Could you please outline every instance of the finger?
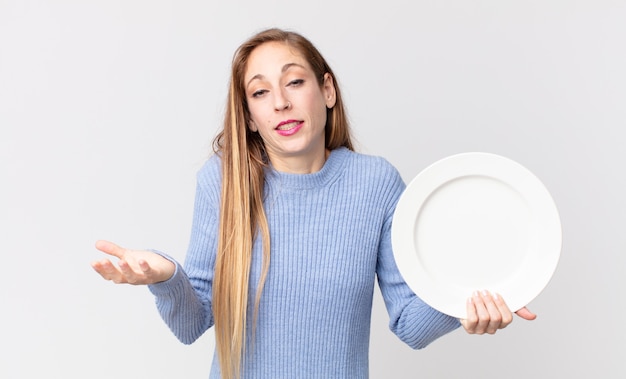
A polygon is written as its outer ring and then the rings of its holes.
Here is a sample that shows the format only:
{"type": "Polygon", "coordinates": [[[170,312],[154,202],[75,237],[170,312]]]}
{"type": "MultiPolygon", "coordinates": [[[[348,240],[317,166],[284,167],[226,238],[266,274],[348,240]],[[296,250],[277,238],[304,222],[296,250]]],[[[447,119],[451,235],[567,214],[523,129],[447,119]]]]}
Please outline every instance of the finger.
{"type": "Polygon", "coordinates": [[[131,284],[135,284],[136,283],[140,280],[141,274],[142,273],[138,273],[134,270],[133,269],[128,262],[124,260],[120,260],[118,263],[119,269],[121,273],[125,279],[125,281],[131,284]]]}
{"type": "Polygon", "coordinates": [[[501,316],[501,324],[498,328],[502,329],[508,326],[513,320],[512,312],[506,303],[502,296],[496,293],[493,297],[494,302],[498,309],[501,316]]]}
{"type": "Polygon", "coordinates": [[[139,267],[143,274],[143,275],[148,276],[150,276],[152,273],[152,269],[146,260],[142,259],[141,258],[138,262],[139,267]]]}
{"type": "Polygon", "coordinates": [[[92,263],[92,266],[104,279],[112,281],[116,283],[123,283],[124,279],[123,274],[108,260],[105,260],[92,263]]]}
{"type": "Polygon", "coordinates": [[[473,295],[472,299],[475,305],[478,318],[476,329],[476,334],[484,334],[487,330],[489,324],[490,318],[490,314],[485,303],[483,296],[476,290],[473,295]]]}
{"type": "Polygon", "coordinates": [[[481,293],[481,297],[483,301],[486,310],[488,314],[485,326],[485,332],[489,334],[493,334],[499,329],[502,322],[502,316],[500,311],[495,303],[492,295],[488,291],[484,290],[481,293]]]}
{"type": "Polygon", "coordinates": [[[108,280],[109,280],[108,276],[108,272],[110,269],[109,265],[112,265],[110,261],[106,260],[103,260],[99,261],[95,261],[91,263],[92,268],[104,278],[108,280]]]}
{"type": "Polygon", "coordinates": [[[154,276],[154,272],[146,260],[142,259],[135,262],[137,263],[132,264],[124,260],[120,260],[118,264],[126,282],[133,285],[148,284],[154,283],[155,281],[153,277],[154,276]]]}
{"type": "Polygon", "coordinates": [[[470,334],[475,334],[476,327],[478,322],[478,318],[475,306],[471,296],[466,301],[466,319],[461,319],[460,321],[465,330],[470,334]]]}
{"type": "Polygon", "coordinates": [[[525,307],[524,307],[519,310],[515,312],[518,316],[526,320],[532,320],[536,319],[537,315],[529,310],[525,307]]]}
{"type": "Polygon", "coordinates": [[[118,258],[122,258],[124,256],[125,250],[125,249],[111,242],[103,240],[99,240],[98,242],[97,240],[95,247],[99,250],[109,255],[110,255],[114,256],[118,258]]]}

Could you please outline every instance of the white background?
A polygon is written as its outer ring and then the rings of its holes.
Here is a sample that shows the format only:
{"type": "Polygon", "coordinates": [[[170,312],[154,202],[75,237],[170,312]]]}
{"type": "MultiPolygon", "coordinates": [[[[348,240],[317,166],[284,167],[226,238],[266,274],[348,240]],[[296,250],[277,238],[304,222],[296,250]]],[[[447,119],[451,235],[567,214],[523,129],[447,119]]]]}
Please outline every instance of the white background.
{"type": "Polygon", "coordinates": [[[388,331],[386,311],[376,293],[370,353],[372,378],[521,378],[525,377],[612,378],[625,377],[624,272],[626,265],[625,143],[626,97],[626,3],[622,1],[489,1],[485,0],[411,1],[389,0],[368,5],[361,1],[238,1],[0,0],[0,265],[1,341],[0,378],[207,378],[213,350],[212,331],[190,346],[180,345],[160,319],[146,287],[115,286],[95,275],[88,263],[101,257],[92,246],[97,239],[109,239],[131,248],[159,248],[183,260],[189,234],[196,172],[210,152],[210,142],[221,122],[230,60],[237,45],[262,28],[274,26],[297,30],[312,40],[332,64],[343,89],[361,152],[387,157],[408,181],[429,164],[448,155],[468,151],[486,151],[511,157],[533,171],[551,191],[561,214],[565,241],[560,263],[550,284],[529,307],[540,315],[534,323],[518,320],[495,336],[469,336],[460,330],[444,337],[422,351],[412,351],[388,331]]]}

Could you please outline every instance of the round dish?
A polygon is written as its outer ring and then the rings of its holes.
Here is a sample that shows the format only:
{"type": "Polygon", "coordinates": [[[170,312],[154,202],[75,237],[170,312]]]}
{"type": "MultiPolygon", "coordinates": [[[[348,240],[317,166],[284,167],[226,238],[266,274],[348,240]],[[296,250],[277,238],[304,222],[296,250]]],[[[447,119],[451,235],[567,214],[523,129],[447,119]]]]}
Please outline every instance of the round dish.
{"type": "Polygon", "coordinates": [[[409,184],[399,199],[393,218],[392,231],[392,244],[397,265],[407,284],[426,303],[443,313],[459,318],[466,317],[466,299],[476,290],[486,290],[502,295],[511,310],[516,311],[529,303],[543,290],[551,278],[559,260],[562,243],[562,231],[558,211],[550,194],[541,181],[527,169],[515,161],[495,154],[474,152],[454,155],[435,162],[417,175],[409,184]]]}

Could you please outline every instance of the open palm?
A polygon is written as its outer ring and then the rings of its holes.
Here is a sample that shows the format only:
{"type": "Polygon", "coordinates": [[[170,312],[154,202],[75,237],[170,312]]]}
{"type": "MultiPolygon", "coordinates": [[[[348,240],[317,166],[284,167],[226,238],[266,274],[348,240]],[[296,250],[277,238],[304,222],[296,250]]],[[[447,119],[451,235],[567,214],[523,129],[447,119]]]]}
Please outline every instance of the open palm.
{"type": "Polygon", "coordinates": [[[158,254],[147,250],[132,250],[121,247],[111,242],[102,240],[96,242],[96,248],[101,251],[110,256],[118,258],[117,266],[109,259],[105,259],[93,262],[91,264],[95,271],[99,273],[104,279],[112,281],[115,283],[126,283],[136,285],[152,284],[167,280],[174,274],[175,268],[175,264],[169,260],[158,254]]]}

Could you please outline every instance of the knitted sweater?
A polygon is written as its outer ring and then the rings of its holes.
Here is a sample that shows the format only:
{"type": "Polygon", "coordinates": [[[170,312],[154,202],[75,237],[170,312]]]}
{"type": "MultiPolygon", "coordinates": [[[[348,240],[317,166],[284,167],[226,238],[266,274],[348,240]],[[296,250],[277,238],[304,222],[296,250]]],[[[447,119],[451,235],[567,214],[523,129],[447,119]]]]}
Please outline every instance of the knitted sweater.
{"type": "MultiPolygon", "coordinates": [[[[354,153],[343,147],[332,151],[321,171],[311,174],[289,174],[267,169],[264,204],[270,228],[271,264],[261,299],[255,337],[243,364],[242,378],[367,378],[371,312],[374,283],[377,278],[390,318],[389,328],[409,346],[418,349],[458,327],[458,320],[440,313],[422,302],[408,287],[400,275],[393,257],[390,234],[394,207],[405,186],[398,172],[385,159],[354,153]]],[[[216,254],[221,173],[220,158],[214,155],[199,172],[191,239],[184,266],[176,264],[176,272],[168,281],[150,286],[162,317],[176,336],[184,343],[192,343],[213,325],[212,306],[212,280],[216,254]]],[[[261,242],[256,240],[251,271],[249,311],[254,308],[254,296],[261,268],[261,242]]],[[[210,378],[219,378],[219,361],[214,355],[210,378]]]]}

